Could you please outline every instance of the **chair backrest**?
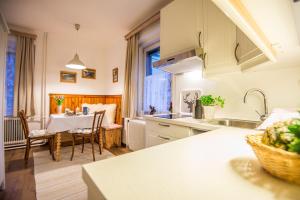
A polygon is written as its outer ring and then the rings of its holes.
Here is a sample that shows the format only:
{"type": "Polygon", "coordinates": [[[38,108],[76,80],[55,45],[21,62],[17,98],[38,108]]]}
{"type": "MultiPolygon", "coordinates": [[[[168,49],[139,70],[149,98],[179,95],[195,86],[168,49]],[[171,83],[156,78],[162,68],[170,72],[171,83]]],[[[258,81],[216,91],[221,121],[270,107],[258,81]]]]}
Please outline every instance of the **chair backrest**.
{"type": "Polygon", "coordinates": [[[26,139],[28,138],[29,132],[28,121],[27,123],[26,115],[24,111],[25,110],[22,110],[18,112],[21,122],[23,130],[23,133],[26,139]]]}
{"type": "Polygon", "coordinates": [[[100,133],[101,129],[102,122],[105,114],[105,110],[101,111],[99,111],[94,113],[94,116],[92,128],[92,134],[95,133],[100,133]]]}

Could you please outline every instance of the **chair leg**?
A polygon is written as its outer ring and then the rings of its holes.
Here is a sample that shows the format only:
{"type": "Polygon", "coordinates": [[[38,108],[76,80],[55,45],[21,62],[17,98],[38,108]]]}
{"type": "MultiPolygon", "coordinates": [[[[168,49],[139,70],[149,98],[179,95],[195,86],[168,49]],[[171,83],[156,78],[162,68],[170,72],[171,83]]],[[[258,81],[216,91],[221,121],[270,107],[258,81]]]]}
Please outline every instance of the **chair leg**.
{"type": "Polygon", "coordinates": [[[93,161],[95,161],[95,157],[94,148],[94,137],[91,133],[90,138],[92,147],[93,161]]]}
{"type": "Polygon", "coordinates": [[[86,137],[82,136],[82,149],[81,153],[83,153],[84,150],[85,138],[86,137]]]}
{"type": "Polygon", "coordinates": [[[98,139],[99,151],[101,155],[102,153],[101,145],[102,141],[101,139],[100,139],[102,135],[100,130],[100,133],[98,135],[98,139]]]}
{"type": "Polygon", "coordinates": [[[72,161],[74,155],[75,141],[75,136],[73,133],[72,138],[72,154],[70,160],[72,161]]]}
{"type": "Polygon", "coordinates": [[[27,141],[25,155],[25,160],[26,164],[29,158],[30,148],[31,145],[30,140],[28,137],[27,141]]]}

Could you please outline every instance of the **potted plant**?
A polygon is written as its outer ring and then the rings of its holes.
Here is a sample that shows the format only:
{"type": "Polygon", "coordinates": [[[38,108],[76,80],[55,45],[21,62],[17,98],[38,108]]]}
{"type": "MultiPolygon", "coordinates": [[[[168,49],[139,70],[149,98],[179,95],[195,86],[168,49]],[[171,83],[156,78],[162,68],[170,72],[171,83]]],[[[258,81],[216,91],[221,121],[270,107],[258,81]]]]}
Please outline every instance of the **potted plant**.
{"type": "Polygon", "coordinates": [[[64,96],[56,96],[54,97],[57,107],[57,113],[60,114],[62,113],[62,105],[64,101],[64,96]]]}
{"type": "Polygon", "coordinates": [[[200,99],[202,106],[203,106],[204,114],[205,119],[213,119],[215,114],[216,109],[218,106],[222,108],[224,107],[225,99],[219,96],[218,97],[214,97],[211,95],[203,95],[205,96],[201,96],[200,99]]]}

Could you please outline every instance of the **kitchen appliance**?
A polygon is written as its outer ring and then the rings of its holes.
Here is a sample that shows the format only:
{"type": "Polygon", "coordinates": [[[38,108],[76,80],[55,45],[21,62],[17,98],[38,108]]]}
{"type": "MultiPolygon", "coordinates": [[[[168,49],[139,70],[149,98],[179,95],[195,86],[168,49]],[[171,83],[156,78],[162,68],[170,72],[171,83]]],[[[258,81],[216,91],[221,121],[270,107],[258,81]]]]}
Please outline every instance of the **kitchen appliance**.
{"type": "Polygon", "coordinates": [[[157,68],[170,73],[175,74],[180,74],[193,71],[199,71],[203,69],[201,68],[205,67],[204,58],[205,60],[205,52],[204,54],[203,48],[199,47],[176,55],[169,57],[166,58],[153,63],[153,67],[157,68]]]}
{"type": "Polygon", "coordinates": [[[158,115],[154,115],[154,117],[168,119],[173,119],[184,118],[191,117],[191,115],[176,113],[174,114],[168,114],[158,115]]]}

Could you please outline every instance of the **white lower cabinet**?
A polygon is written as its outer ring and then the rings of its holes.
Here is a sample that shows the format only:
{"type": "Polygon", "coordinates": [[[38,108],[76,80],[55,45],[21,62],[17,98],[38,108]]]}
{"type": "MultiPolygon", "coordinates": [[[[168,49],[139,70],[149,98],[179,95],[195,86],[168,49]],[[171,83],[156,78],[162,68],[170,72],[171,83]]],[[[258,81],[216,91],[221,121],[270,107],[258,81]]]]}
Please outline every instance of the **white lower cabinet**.
{"type": "Polygon", "coordinates": [[[146,147],[149,147],[169,142],[190,136],[192,132],[191,128],[182,126],[159,122],[156,121],[146,120],[146,147]]]}

